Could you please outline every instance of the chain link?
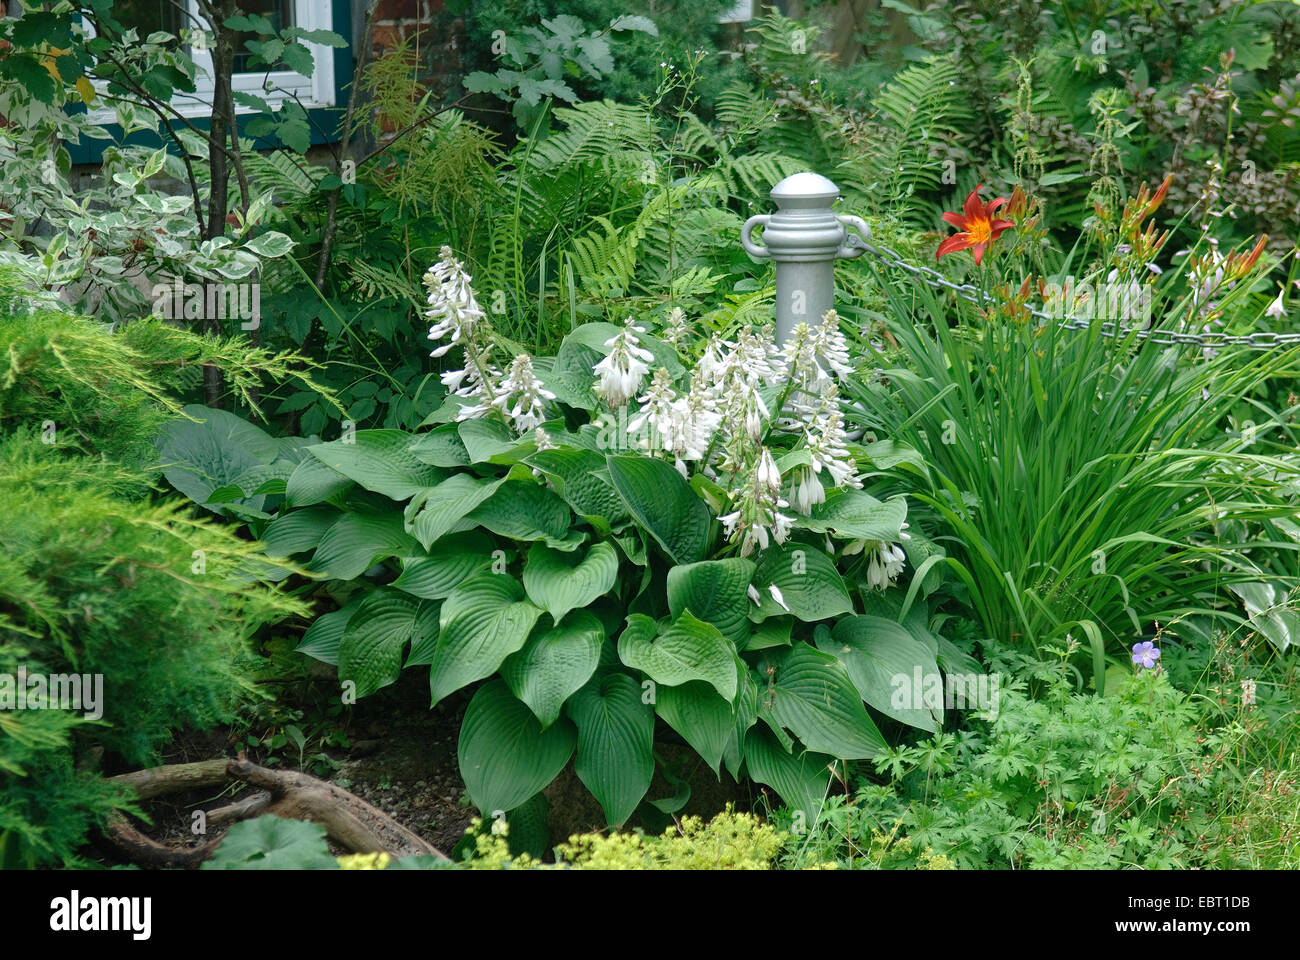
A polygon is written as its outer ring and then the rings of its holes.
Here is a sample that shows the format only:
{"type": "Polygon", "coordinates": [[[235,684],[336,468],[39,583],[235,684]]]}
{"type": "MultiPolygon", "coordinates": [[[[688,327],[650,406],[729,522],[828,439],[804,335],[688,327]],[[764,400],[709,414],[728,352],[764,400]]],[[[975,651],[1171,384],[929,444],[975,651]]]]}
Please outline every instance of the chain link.
{"type": "MultiPolygon", "coordinates": [[[[1196,333],[1164,329],[1133,329],[1108,321],[1074,317],[1055,317],[1041,310],[1029,307],[1030,315],[1040,319],[1055,322],[1064,329],[1083,330],[1097,326],[1104,336],[1119,338],[1131,336],[1160,345],[1193,345],[1208,349],[1217,349],[1228,346],[1242,346],[1254,349],[1267,349],[1300,344],[1300,333],[1281,334],[1270,332],[1257,332],[1240,336],[1214,332],[1196,333]]],[[[847,237],[848,246],[863,250],[889,267],[899,269],[934,287],[951,291],[957,296],[977,306],[994,303],[993,298],[981,294],[972,283],[956,284],[934,268],[909,263],[897,252],[887,247],[874,245],[853,231],[847,237]]]]}

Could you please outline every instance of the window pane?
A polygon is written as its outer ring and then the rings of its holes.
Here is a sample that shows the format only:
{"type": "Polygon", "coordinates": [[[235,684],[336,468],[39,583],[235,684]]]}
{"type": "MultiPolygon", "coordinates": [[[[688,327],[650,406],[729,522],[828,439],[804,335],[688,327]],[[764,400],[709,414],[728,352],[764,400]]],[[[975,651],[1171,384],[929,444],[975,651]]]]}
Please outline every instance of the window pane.
{"type": "Polygon", "coordinates": [[[181,15],[174,5],[166,0],[117,0],[113,4],[110,14],[122,24],[124,28],[136,28],[141,39],[154,32],[161,31],[177,36],[181,26],[180,19],[181,15]]]}
{"type": "MultiPolygon", "coordinates": [[[[296,24],[294,16],[295,0],[237,0],[237,6],[244,15],[256,14],[266,17],[274,26],[277,31],[296,24]]],[[[244,72],[248,70],[247,62],[253,56],[243,44],[248,40],[259,40],[258,34],[250,33],[239,33],[236,38],[234,72],[244,72]]],[[[264,72],[267,68],[264,66],[257,68],[257,72],[264,72]]]]}

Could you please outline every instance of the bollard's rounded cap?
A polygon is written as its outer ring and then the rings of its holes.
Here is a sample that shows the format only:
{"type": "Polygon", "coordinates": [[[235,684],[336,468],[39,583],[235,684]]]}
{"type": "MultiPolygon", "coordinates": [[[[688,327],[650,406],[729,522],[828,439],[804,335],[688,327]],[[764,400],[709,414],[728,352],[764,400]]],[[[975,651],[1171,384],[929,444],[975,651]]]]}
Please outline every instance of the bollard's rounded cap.
{"type": "Polygon", "coordinates": [[[786,177],[772,188],[770,195],[781,210],[798,209],[829,209],[840,194],[838,187],[830,180],[816,173],[805,171],[786,177]]]}

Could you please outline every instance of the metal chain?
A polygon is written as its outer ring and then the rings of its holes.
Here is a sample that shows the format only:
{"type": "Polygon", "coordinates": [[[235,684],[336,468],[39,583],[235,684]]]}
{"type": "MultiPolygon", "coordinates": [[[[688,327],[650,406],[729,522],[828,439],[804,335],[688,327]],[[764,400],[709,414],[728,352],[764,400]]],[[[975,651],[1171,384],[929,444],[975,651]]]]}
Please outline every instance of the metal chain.
{"type": "MultiPolygon", "coordinates": [[[[1192,345],[1212,349],[1235,345],[1256,349],[1266,349],[1300,343],[1300,333],[1283,334],[1268,332],[1258,332],[1245,335],[1230,335],[1222,333],[1194,333],[1162,329],[1130,329],[1113,322],[1073,317],[1059,318],[1028,306],[1031,316],[1054,322],[1064,329],[1079,330],[1098,327],[1104,336],[1119,338],[1132,336],[1161,345],[1192,345]]],[[[934,287],[950,290],[960,298],[979,306],[995,302],[990,296],[982,295],[972,283],[956,284],[936,269],[909,263],[897,252],[887,247],[872,244],[855,232],[850,231],[846,240],[849,246],[864,250],[887,266],[899,269],[934,287]]]]}

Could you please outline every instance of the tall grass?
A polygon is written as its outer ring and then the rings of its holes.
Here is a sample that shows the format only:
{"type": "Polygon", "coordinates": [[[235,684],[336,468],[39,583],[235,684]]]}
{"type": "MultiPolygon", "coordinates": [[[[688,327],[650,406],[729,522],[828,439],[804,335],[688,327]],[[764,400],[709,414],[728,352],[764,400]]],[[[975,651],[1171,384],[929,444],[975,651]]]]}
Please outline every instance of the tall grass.
{"type": "Polygon", "coordinates": [[[1002,320],[950,327],[944,309],[927,287],[890,291],[891,327],[905,366],[883,371],[883,383],[854,386],[860,422],[879,437],[905,442],[920,451],[930,470],[913,495],[932,510],[943,530],[951,566],[969,588],[971,602],[989,636],[1037,645],[1068,631],[1089,638],[1100,682],[1104,650],[1113,654],[1168,620],[1197,613],[1243,623],[1225,587],[1230,583],[1282,578],[1264,561],[1270,550],[1296,550],[1269,521],[1298,513],[1292,489],[1299,471],[1296,458],[1265,452],[1278,423],[1263,414],[1253,436],[1227,433],[1227,413],[1238,404],[1251,403],[1270,379],[1295,373],[1300,351],[1224,351],[1208,358],[1193,349],[1103,337],[1098,327],[1080,331],[1002,320]]]}

